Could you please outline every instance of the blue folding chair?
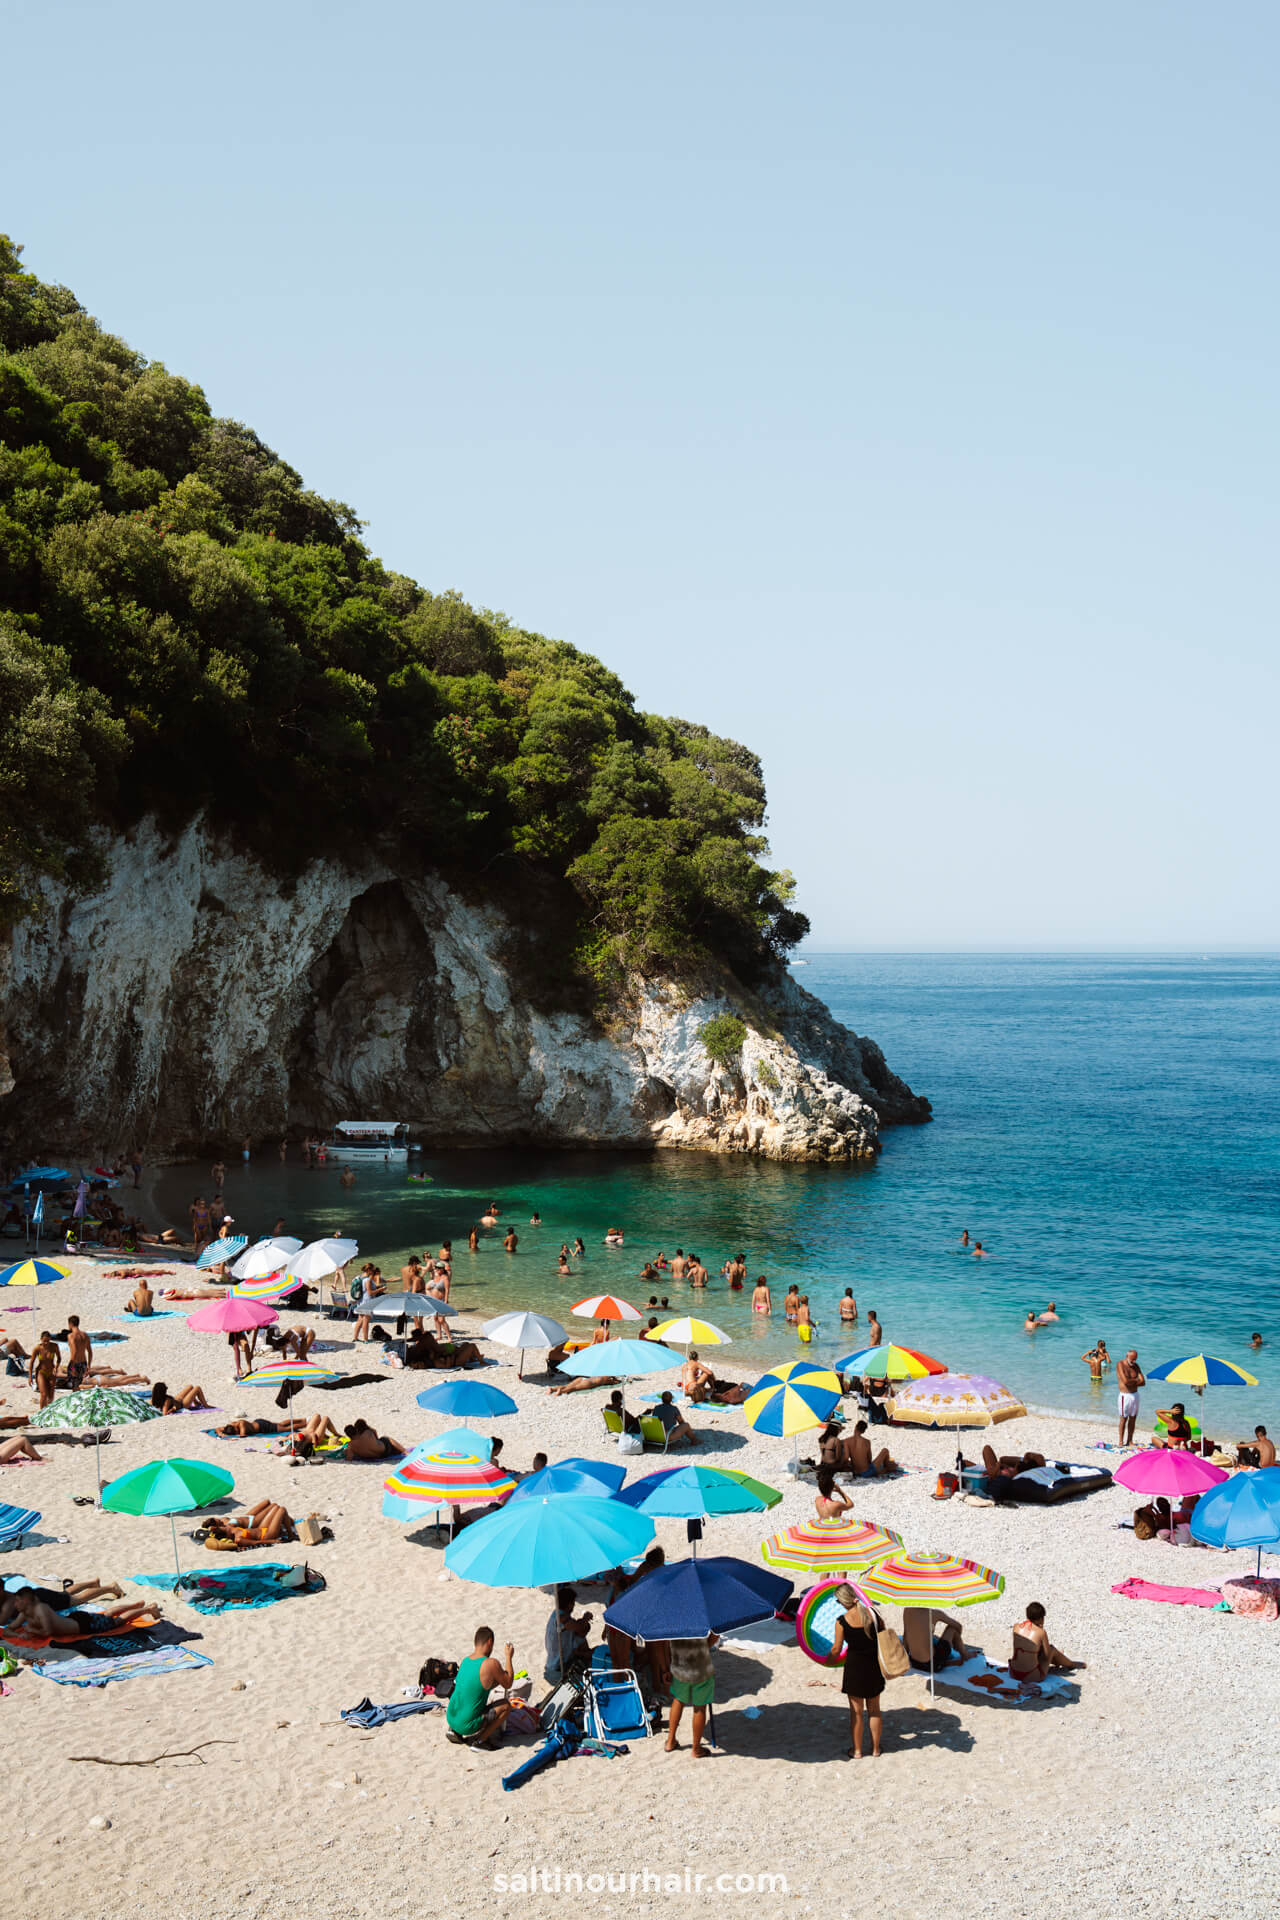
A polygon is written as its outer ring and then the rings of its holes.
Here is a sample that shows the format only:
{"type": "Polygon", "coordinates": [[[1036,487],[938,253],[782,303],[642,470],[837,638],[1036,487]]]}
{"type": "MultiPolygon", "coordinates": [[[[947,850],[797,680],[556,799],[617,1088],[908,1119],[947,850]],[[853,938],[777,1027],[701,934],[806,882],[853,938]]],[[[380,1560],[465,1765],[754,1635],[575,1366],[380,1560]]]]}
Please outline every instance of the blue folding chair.
{"type": "Polygon", "coordinates": [[[42,1517],[40,1512],[0,1503],[0,1550],[19,1549],[26,1534],[38,1525],[42,1517]]]}
{"type": "Polygon", "coordinates": [[[599,1668],[593,1666],[584,1679],[584,1703],[586,1732],[589,1737],[614,1743],[623,1743],[651,1736],[652,1727],[635,1672],[631,1669],[599,1668]]]}

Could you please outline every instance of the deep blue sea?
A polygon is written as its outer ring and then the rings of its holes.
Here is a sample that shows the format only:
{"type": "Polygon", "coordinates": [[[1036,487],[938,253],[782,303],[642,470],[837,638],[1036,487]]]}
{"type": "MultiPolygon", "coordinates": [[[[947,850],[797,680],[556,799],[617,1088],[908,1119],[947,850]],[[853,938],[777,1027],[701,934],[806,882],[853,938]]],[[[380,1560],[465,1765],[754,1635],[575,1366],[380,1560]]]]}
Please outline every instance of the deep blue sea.
{"type": "MultiPolygon", "coordinates": [[[[892,1067],[934,1103],[931,1125],[886,1131],[882,1156],[865,1169],[792,1167],[696,1154],[457,1153],[424,1157],[433,1187],[409,1186],[401,1173],[360,1170],[357,1188],[342,1194],[335,1173],[260,1158],[229,1175],[228,1204],[252,1232],[269,1228],[278,1210],[301,1236],[346,1225],[384,1268],[446,1236],[455,1242],[455,1298],[486,1312],[517,1303],[564,1315],[581,1294],[613,1290],[643,1307],[639,1265],[658,1248],[698,1250],[714,1279],[703,1295],[666,1282],[673,1309],[698,1311],[735,1337],[716,1357],[718,1371],[749,1377],[772,1360],[804,1351],[780,1318],[762,1323],[717,1275],[726,1256],[744,1249],[751,1274],[768,1273],[776,1309],[792,1277],[811,1298],[824,1356],[847,1352],[834,1303],[851,1284],[863,1318],[875,1306],[888,1338],[929,1351],[955,1369],[993,1374],[1035,1407],[1113,1414],[1113,1375],[1099,1391],[1079,1357],[1101,1334],[1114,1355],[1135,1344],[1144,1365],[1204,1349],[1249,1367],[1261,1386],[1210,1394],[1208,1431],[1243,1433],[1259,1419],[1280,1428],[1280,957],[812,955],[796,976],[850,1026],[879,1040],[892,1067]],[[465,1255],[466,1228],[492,1195],[521,1234],[514,1258],[489,1234],[474,1260],[465,1255]],[[589,1256],[571,1283],[555,1276],[558,1246],[581,1233],[589,1256]],[[1061,1324],[1027,1335],[1025,1313],[1055,1299],[1061,1324]],[[605,1252],[601,1235],[615,1221],[627,1230],[625,1250],[605,1252]],[[958,1246],[964,1227],[992,1256],[977,1261],[958,1246]],[[535,1204],[545,1224],[526,1226],[535,1204]]],[[[171,1169],[159,1191],[183,1217],[194,1186],[208,1192],[207,1170],[171,1169]]],[[[1151,1391],[1153,1405],[1188,1394],[1151,1391]]]]}

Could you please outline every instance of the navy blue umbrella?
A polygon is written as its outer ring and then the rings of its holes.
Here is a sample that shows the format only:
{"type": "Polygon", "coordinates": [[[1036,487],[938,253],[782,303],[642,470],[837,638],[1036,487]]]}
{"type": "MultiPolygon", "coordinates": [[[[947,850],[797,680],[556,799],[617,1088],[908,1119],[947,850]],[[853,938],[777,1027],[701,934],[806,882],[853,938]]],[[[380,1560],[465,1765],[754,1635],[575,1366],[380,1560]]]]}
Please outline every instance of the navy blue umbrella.
{"type": "Polygon", "coordinates": [[[605,1624],[637,1640],[699,1640],[713,1632],[722,1634],[772,1617],[791,1596],[794,1583],[759,1567],[729,1556],[713,1556],[665,1565],[643,1577],[604,1612],[605,1624]]]}

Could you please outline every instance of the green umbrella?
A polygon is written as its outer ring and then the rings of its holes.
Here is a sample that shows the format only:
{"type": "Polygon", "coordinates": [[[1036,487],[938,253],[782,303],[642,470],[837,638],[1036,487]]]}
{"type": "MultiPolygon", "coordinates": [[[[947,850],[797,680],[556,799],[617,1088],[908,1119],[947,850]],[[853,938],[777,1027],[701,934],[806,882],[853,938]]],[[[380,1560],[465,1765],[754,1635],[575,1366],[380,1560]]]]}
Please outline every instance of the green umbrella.
{"type": "Polygon", "coordinates": [[[177,1574],[180,1580],[175,1513],[194,1510],[224,1497],[232,1491],[234,1484],[232,1473],[206,1462],[176,1458],[151,1462],[119,1477],[103,1489],[101,1503],[104,1509],[139,1515],[166,1514],[170,1516],[177,1574]]]}
{"type": "Polygon", "coordinates": [[[102,1490],[100,1463],[100,1429],[160,1418],[158,1409],[144,1396],[140,1397],[123,1389],[91,1387],[59,1395],[46,1407],[33,1416],[30,1425],[37,1428],[62,1429],[91,1428],[95,1430],[95,1458],[99,1496],[102,1490]]]}

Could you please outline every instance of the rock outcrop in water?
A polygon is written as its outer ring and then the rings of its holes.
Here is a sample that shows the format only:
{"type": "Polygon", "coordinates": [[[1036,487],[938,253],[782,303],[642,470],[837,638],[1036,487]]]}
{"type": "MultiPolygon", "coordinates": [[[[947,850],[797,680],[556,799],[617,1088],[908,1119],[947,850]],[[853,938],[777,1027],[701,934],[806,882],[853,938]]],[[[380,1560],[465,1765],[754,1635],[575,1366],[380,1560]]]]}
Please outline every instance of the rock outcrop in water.
{"type": "Polygon", "coordinates": [[[341,1117],[393,1117],[409,1121],[429,1146],[516,1145],[669,1146],[817,1161],[863,1160],[877,1152],[879,1125],[927,1120],[930,1106],[888,1070],[878,1046],[849,1032],[782,970],[768,992],[749,994],[727,974],[695,990],[653,978],[628,980],[604,1020],[583,1012],[550,1010],[520,984],[510,915],[499,905],[466,899],[437,875],[318,860],[287,881],[218,841],[199,820],[171,839],[149,823],[109,845],[104,885],[78,898],[47,882],[47,911],[16,926],[0,959],[0,1127],[11,1140],[96,1153],[136,1140],[154,1157],[182,1156],[212,1142],[322,1127],[341,1117]],[[704,1022],[731,1007],[745,1018],[749,1034],[733,1071],[712,1065],[698,1037],[704,1022]]]}

